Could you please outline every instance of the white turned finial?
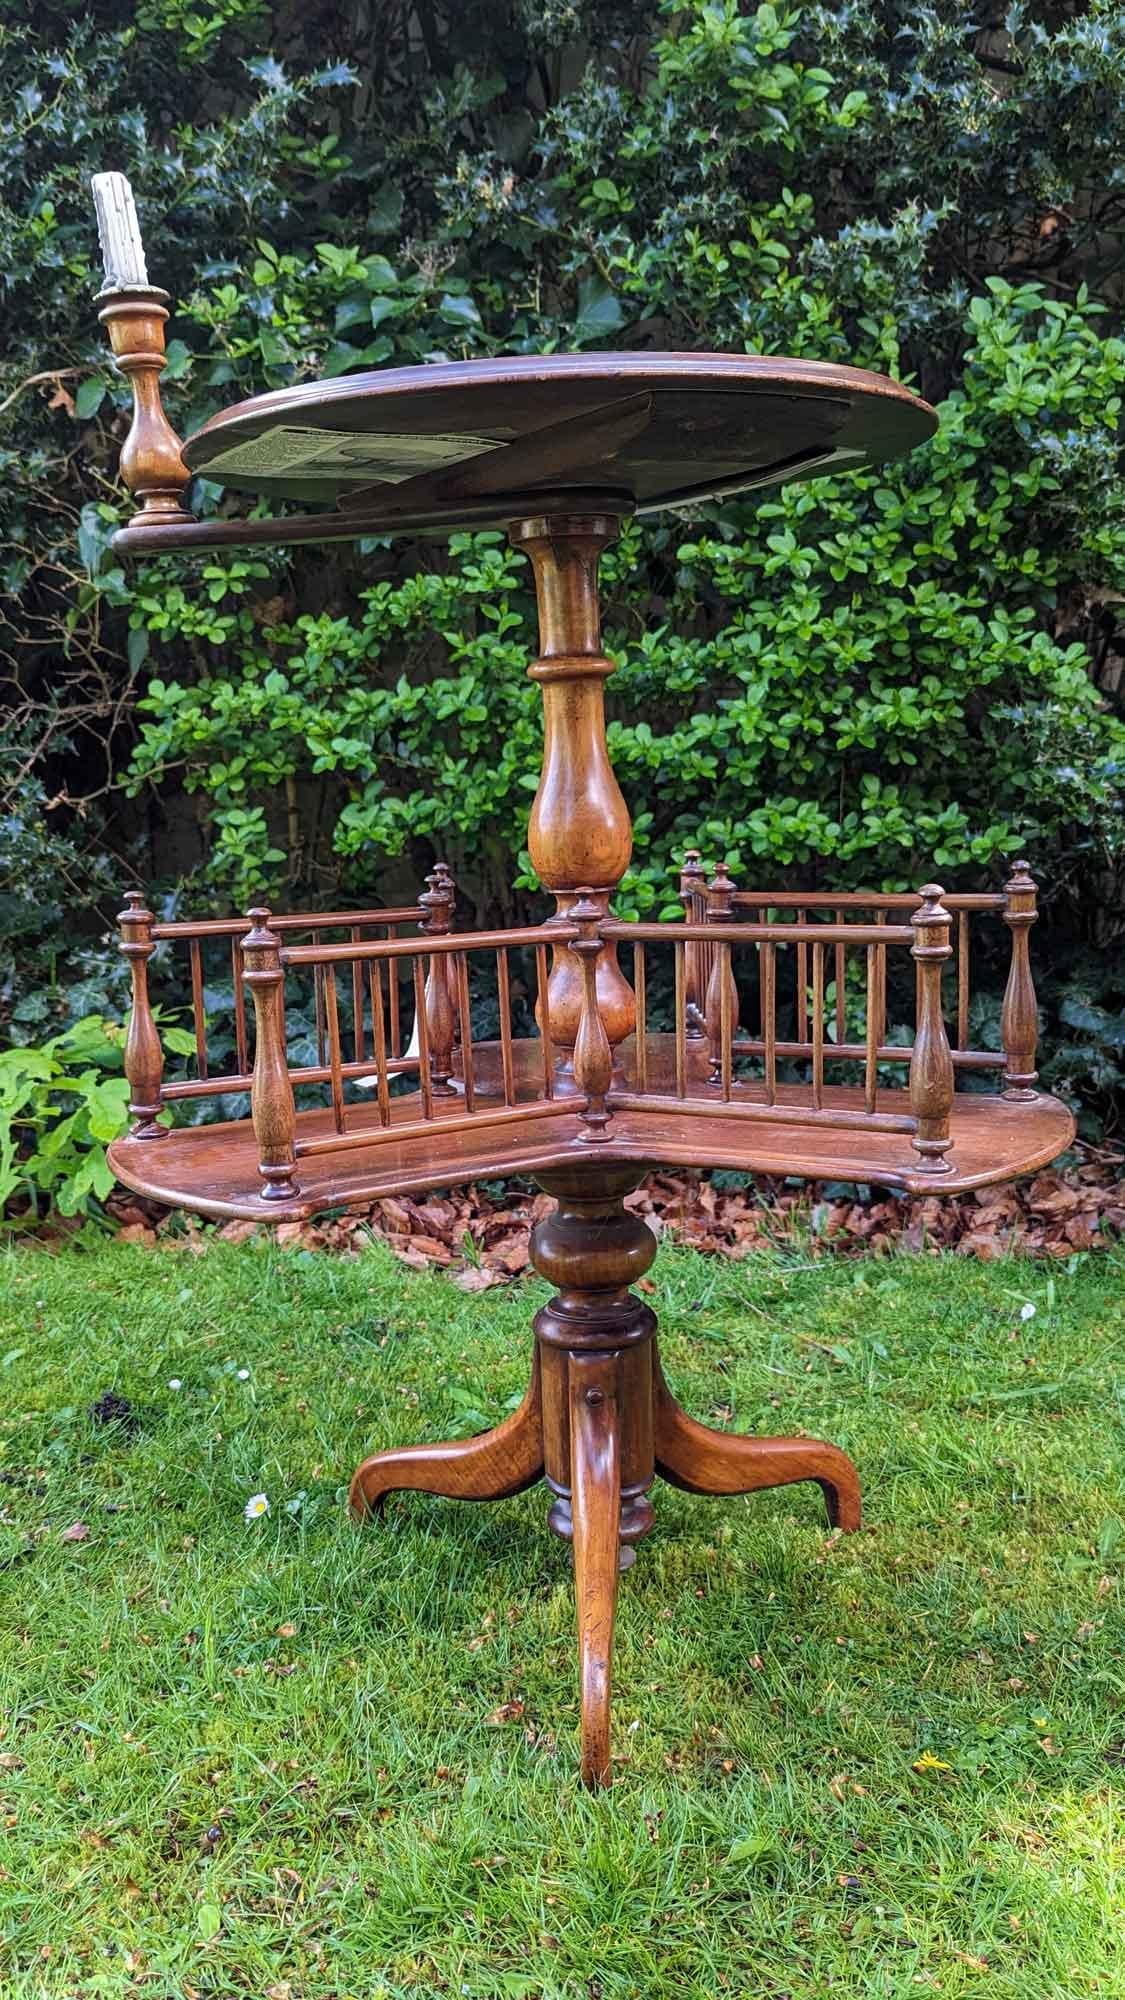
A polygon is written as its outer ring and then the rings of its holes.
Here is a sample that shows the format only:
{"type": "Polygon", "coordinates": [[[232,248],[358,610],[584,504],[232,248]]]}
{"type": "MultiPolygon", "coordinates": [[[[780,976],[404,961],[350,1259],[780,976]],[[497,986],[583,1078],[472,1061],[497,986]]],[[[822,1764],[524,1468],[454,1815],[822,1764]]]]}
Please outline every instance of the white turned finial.
{"type": "Polygon", "coordinates": [[[91,184],[96,211],[100,244],[105,274],[103,292],[129,291],[139,288],[150,289],[142,239],[131,186],[127,178],[118,172],[106,172],[92,177],[91,184]]]}

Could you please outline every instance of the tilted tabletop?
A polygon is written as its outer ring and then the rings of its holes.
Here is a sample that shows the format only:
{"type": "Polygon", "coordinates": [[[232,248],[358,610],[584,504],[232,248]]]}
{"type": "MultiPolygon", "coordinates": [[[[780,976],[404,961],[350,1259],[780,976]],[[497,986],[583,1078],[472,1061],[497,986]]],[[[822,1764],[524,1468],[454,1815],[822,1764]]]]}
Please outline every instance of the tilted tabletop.
{"type": "Polygon", "coordinates": [[[650,511],[728,495],[795,476],[855,468],[900,455],[930,437],[938,425],[933,409],[902,384],[864,370],[810,361],[751,355],[630,352],[501,357],[363,372],[271,391],[218,413],[185,442],[183,458],[191,472],[257,496],[386,508],[389,532],[429,502],[439,523],[455,528],[463,514],[478,522],[494,499],[496,520],[507,520],[515,494],[522,506],[573,492],[614,497],[623,511],[650,511]]]}

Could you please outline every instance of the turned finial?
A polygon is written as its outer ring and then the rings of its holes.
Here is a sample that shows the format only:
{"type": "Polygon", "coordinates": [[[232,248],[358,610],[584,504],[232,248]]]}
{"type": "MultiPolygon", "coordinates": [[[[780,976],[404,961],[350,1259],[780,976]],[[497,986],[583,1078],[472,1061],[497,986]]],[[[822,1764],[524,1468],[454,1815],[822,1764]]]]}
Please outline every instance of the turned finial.
{"type": "MultiPolygon", "coordinates": [[[[688,1039],[700,1040],[705,1032],[705,1003],[712,956],[707,946],[693,940],[686,945],[684,956],[684,1000],[688,1039]]],[[[700,850],[686,849],[679,877],[679,892],[687,922],[699,922],[705,917],[707,904],[707,880],[700,850]]]]}
{"type": "Polygon", "coordinates": [[[570,941],[569,950],[579,959],[582,982],[582,1001],[573,1059],[575,1083],[587,1100],[580,1114],[583,1129],[578,1137],[590,1143],[605,1138],[611,1118],[605,1099],[612,1080],[612,1048],[599,1005],[597,990],[597,967],[603,944],[600,925],[604,914],[599,901],[586,890],[579,890],[578,899],[566,913],[569,921],[579,926],[580,936],[570,941]]]}
{"type": "Polygon", "coordinates": [[[707,891],[708,897],[708,913],[713,921],[728,921],[733,915],[733,904],[731,899],[735,889],[735,883],[728,870],[725,860],[719,860],[707,891]]]}
{"type": "Polygon", "coordinates": [[[162,1106],[163,1053],[149,994],[148,963],[156,947],[152,934],[154,919],[140,891],[126,891],[125,906],[118,916],[121,953],[129,963],[132,998],[124,1055],[124,1066],[130,1092],[131,1137],[148,1141],[165,1138],[165,1128],[157,1122],[162,1106]]]}
{"type": "Polygon", "coordinates": [[[251,1118],[258,1145],[262,1200],[272,1202],[287,1200],[299,1192],[295,1178],[296,1156],[295,1100],[288,1070],[284,997],[284,977],[279,938],[269,928],[270,909],[259,905],[247,913],[251,928],[241,942],[244,984],[251,990],[255,1013],[255,1052],[251,1091],[251,1118]]]}
{"type": "Polygon", "coordinates": [[[910,920],[915,934],[911,950],[917,969],[917,1019],[909,1072],[910,1103],[918,1125],[912,1143],[918,1158],[917,1170],[937,1174],[951,1171],[951,1164],[945,1157],[952,1143],[950,1125],[955,1083],[954,1067],[943,1015],[942,978],[945,965],[953,953],[950,941],[951,916],[942,903],[943,888],[929,882],[919,890],[920,903],[910,920]]]}
{"type": "Polygon", "coordinates": [[[166,292],[149,283],[145,256],[131,187],[124,175],[113,172],[93,176],[92,184],[105,277],[98,299],[104,302],[98,318],[106,327],[117,366],[130,379],[133,395],[133,421],[120,456],[121,478],[142,504],[131,525],[183,522],[194,518],[182,505],[182,496],[191,476],[181,457],[181,441],[165,417],[158,380],[165,365],[166,292]]]}
{"type": "Polygon", "coordinates": [[[425,878],[426,888],[418,897],[419,908],[425,912],[424,927],[429,934],[445,934],[451,929],[456,897],[454,880],[447,864],[439,860],[425,878]]]}
{"type": "Polygon", "coordinates": [[[1034,1102],[1038,1074],[1035,1066],[1038,1037],[1038,1005],[1030,966],[1029,931],[1037,919],[1037,885],[1026,860],[1017,860],[1004,887],[1005,903],[1003,918],[1011,937],[1010,969],[1001,1016],[1001,1033],[1005,1056],[1003,1097],[1010,1102],[1034,1102]]]}
{"type": "Polygon", "coordinates": [[[685,851],[679,882],[681,896],[702,895],[706,892],[706,875],[700,850],[692,848],[685,851]]]}

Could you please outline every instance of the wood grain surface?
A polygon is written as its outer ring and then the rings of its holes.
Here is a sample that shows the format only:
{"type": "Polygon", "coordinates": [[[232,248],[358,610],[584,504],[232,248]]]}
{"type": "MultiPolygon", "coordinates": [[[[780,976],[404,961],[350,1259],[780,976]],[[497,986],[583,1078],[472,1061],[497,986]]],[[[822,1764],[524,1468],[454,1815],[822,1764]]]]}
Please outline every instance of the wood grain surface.
{"type": "MultiPolygon", "coordinates": [[[[190,438],[183,449],[188,467],[244,492],[309,500],[333,500],[363,491],[366,504],[379,493],[380,438],[465,439],[465,490],[458,495],[447,465],[433,481],[402,480],[401,512],[417,511],[428,497],[456,523],[458,501],[480,501],[487,442],[496,452],[542,432],[540,447],[523,443],[504,490],[533,500],[537,491],[598,488],[624,492],[641,509],[686,503],[812,469],[860,465],[899,455],[931,436],[938,421],[930,407],[903,385],[869,371],[781,357],[637,352],[490,358],[353,374],[267,393],[218,413],[190,438]],[[348,468],[303,474],[299,463],[272,471],[264,450],[262,471],[213,466],[234,449],[285,430],[372,440],[369,456],[350,442],[348,468]],[[571,449],[560,474],[559,439],[580,437],[585,425],[589,438],[588,458],[571,449]],[[616,405],[626,405],[627,423],[611,422],[616,405]]],[[[389,505],[394,506],[394,485],[384,483],[389,505]]]]}
{"type": "MultiPolygon", "coordinates": [[[[411,1139],[396,1140],[394,1127],[418,1122],[421,1102],[417,1094],[391,1100],[391,1125],[381,1138],[377,1105],[356,1106],[349,1113],[360,1137],[370,1129],[371,1145],[301,1159],[300,1196],[264,1203],[257,1192],[259,1156],[251,1121],[171,1130],[161,1143],[126,1137],[110,1146],[110,1165],[125,1185],[160,1202],[219,1218],[246,1217],[277,1222],[308,1217],[330,1207],[355,1208],[386,1194],[417,1191],[509,1174],[532,1174],[595,1151],[598,1158],[681,1166],[717,1166],[764,1174],[859,1182],[933,1193],[934,1177],[918,1170],[908,1136],[894,1132],[802,1127],[715,1117],[691,1105],[615,1111],[611,1090],[609,1131],[595,1149],[581,1140],[578,1110],[477,1128],[459,1096],[434,1098],[434,1118],[425,1132],[411,1139]]],[[[1074,1138],[1074,1121],[1065,1104],[1044,1094],[1018,1104],[988,1093],[955,1093],[951,1117],[951,1171],[939,1183],[946,1194],[1029,1173],[1056,1157],[1074,1138]]],[[[541,1088],[539,1044],[513,1043],[516,1094],[527,1099],[541,1088]]],[[[502,1089],[489,1081],[489,1066],[499,1075],[501,1052],[499,1044],[476,1045],[478,1103],[503,1106],[502,1089]]],[[[297,1138],[329,1137],[334,1131],[332,1112],[327,1109],[297,1113],[297,1138]]],[[[862,1114],[864,1092],[858,1087],[824,1085],[824,1106],[862,1114]]],[[[672,1037],[648,1037],[650,1090],[673,1059],[672,1037]]],[[[886,1088],[879,1095],[886,1112],[909,1112],[908,1092],[886,1088]]],[[[762,1086],[734,1085],[735,1099],[765,1104],[762,1086]]],[[[807,1092],[797,1086],[778,1085],[778,1103],[807,1101],[807,1092]]],[[[624,1044],[625,1083],[635,1071],[635,1049],[624,1044]]],[[[688,1062],[707,1062],[690,1044],[688,1062]]]]}

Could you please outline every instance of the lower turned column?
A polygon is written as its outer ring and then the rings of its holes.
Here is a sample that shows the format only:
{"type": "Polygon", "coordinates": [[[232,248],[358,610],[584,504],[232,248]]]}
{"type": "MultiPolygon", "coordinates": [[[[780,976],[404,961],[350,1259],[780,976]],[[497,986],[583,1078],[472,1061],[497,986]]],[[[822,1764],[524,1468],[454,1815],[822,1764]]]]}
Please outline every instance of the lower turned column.
{"type": "Polygon", "coordinates": [[[592,1788],[607,1783],[610,1775],[610,1712],[612,1655],[618,1572],[633,1560],[633,1545],[653,1524],[653,1509],[647,1494],[655,1474],[653,1341],[656,1317],[628,1288],[649,1269],[657,1245],[643,1221],[623,1208],[623,1197],[640,1183],[639,1169],[599,1164],[542,1175],[541,1184],[560,1206],[532,1231],[531,1254],[536,1270],[559,1290],[534,1320],[541,1381],[543,1454],[546,1480],[554,1496],[548,1519],[556,1534],[573,1541],[580,1667],[582,1778],[592,1788]]]}

